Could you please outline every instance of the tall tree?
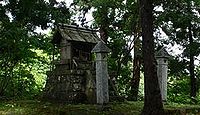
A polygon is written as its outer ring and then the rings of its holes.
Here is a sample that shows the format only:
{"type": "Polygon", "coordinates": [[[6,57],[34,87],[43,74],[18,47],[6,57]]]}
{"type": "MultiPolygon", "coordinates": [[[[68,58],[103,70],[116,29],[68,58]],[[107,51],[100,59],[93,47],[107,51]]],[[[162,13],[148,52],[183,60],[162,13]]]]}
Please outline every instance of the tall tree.
{"type": "Polygon", "coordinates": [[[145,97],[143,111],[142,110],[142,115],[163,115],[164,113],[164,111],[161,97],[158,80],[156,68],[156,64],[154,46],[153,27],[153,0],[140,0],[141,20],[142,34],[142,47],[144,63],[144,85],[145,97]]]}
{"type": "MultiPolygon", "coordinates": [[[[190,92],[190,96],[192,97],[196,97],[197,95],[197,80],[195,74],[195,69],[194,60],[195,52],[192,50],[194,50],[193,48],[194,40],[192,32],[192,20],[190,19],[188,19],[188,31],[189,47],[189,56],[190,62],[189,66],[190,76],[190,85],[191,83],[190,92]]],[[[187,4],[187,12],[188,14],[192,14],[191,1],[188,1],[187,4]]]]}

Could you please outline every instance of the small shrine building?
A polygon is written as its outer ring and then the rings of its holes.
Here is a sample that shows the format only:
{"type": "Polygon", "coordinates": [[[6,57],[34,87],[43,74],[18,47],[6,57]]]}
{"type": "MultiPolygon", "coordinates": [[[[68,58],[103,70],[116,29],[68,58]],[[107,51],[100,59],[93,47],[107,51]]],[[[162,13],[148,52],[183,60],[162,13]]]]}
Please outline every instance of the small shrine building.
{"type": "Polygon", "coordinates": [[[89,103],[94,103],[96,102],[95,73],[95,68],[94,64],[92,60],[93,56],[91,52],[91,51],[100,39],[96,34],[96,31],[86,28],[79,27],[72,25],[59,24],[56,29],[55,33],[54,33],[52,42],[55,48],[56,47],[60,52],[60,59],[55,61],[55,59],[53,62],[54,68],[50,71],[47,74],[47,81],[45,86],[44,95],[44,99],[45,99],[58,102],[58,101],[62,102],[71,103],[80,103],[84,102],[89,103]]]}

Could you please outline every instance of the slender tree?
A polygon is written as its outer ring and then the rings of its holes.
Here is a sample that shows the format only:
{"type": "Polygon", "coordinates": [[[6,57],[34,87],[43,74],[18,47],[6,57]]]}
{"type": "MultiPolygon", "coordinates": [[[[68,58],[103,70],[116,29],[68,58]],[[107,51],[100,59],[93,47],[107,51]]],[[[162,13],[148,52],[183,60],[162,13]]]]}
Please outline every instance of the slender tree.
{"type": "Polygon", "coordinates": [[[156,62],[154,52],[155,54],[154,47],[153,26],[153,0],[140,0],[140,10],[142,33],[142,47],[144,63],[144,84],[145,96],[144,105],[142,113],[142,115],[163,115],[164,113],[163,105],[162,103],[160,91],[159,87],[157,74],[156,69],[156,62]]]}
{"type": "Polygon", "coordinates": [[[134,101],[137,101],[138,99],[139,88],[140,78],[140,69],[142,60],[141,55],[141,41],[139,38],[135,40],[134,45],[134,52],[133,67],[133,75],[131,81],[130,99],[134,101]]]}
{"type": "MultiPolygon", "coordinates": [[[[192,50],[194,50],[193,47],[194,42],[193,37],[192,30],[192,26],[191,21],[192,23],[191,19],[188,19],[188,30],[189,46],[189,56],[190,62],[189,66],[190,76],[190,86],[191,84],[190,90],[191,88],[190,92],[190,96],[192,97],[196,97],[197,93],[197,80],[195,76],[195,70],[194,72],[195,68],[194,61],[195,52],[192,50]]],[[[188,15],[192,14],[191,7],[191,1],[188,1],[187,4],[187,9],[188,11],[187,10],[188,15]]]]}

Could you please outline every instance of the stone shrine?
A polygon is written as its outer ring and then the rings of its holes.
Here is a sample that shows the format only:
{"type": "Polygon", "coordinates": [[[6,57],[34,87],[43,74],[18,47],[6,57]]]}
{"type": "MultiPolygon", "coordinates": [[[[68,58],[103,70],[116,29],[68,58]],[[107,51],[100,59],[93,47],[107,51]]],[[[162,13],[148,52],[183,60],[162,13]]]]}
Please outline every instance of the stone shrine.
{"type": "Polygon", "coordinates": [[[51,72],[50,70],[47,74],[47,81],[45,86],[44,95],[44,99],[58,102],[71,103],[96,103],[96,98],[95,75],[95,69],[94,65],[95,65],[92,61],[92,57],[91,51],[94,47],[100,40],[96,34],[96,32],[90,29],[69,25],[59,24],[54,34],[52,42],[56,48],[57,47],[60,51],[60,60],[58,61],[54,61],[54,67],[51,72]]]}
{"type": "Polygon", "coordinates": [[[163,101],[167,101],[167,85],[168,69],[168,59],[170,56],[167,51],[166,51],[164,47],[163,47],[157,52],[156,52],[157,68],[157,72],[159,84],[161,93],[161,96],[163,101]]]}

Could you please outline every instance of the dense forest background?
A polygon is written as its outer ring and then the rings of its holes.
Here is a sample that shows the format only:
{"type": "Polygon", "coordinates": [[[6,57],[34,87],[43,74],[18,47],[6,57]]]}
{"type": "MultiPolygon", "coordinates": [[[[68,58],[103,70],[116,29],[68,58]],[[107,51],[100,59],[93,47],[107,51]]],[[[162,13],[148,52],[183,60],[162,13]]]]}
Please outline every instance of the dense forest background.
{"type": "MultiPolygon", "coordinates": [[[[53,47],[51,43],[52,37],[55,27],[59,23],[72,24],[99,30],[99,35],[107,44],[112,51],[109,56],[108,64],[109,70],[114,75],[113,79],[116,89],[116,93],[126,99],[135,101],[144,99],[143,76],[144,69],[143,66],[143,59],[141,45],[141,31],[139,5],[139,1],[127,0],[74,0],[71,4],[67,4],[65,1],[47,0],[0,0],[0,97],[3,99],[36,99],[41,97],[43,89],[45,85],[46,77],[46,72],[50,70],[52,65],[53,47]],[[87,16],[89,12],[92,12],[93,20],[87,20],[87,16]],[[48,30],[48,33],[40,33],[44,30],[48,30]]],[[[154,32],[155,44],[155,50],[159,50],[161,47],[165,46],[171,56],[169,60],[168,91],[168,102],[185,103],[200,103],[199,87],[200,81],[199,82],[200,70],[199,64],[200,42],[200,0],[156,0],[153,4],[154,32]],[[179,53],[174,52],[173,47],[175,46],[179,49],[179,53]]]]}

